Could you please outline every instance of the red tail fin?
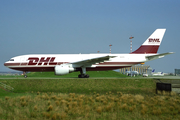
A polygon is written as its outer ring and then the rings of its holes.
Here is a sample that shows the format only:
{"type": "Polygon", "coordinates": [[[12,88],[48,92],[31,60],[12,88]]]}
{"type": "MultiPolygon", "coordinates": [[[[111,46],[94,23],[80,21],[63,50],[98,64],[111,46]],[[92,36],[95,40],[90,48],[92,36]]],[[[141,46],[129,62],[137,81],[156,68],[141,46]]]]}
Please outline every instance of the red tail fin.
{"type": "Polygon", "coordinates": [[[131,53],[134,54],[153,54],[157,53],[158,50],[161,43],[163,37],[166,30],[167,29],[156,29],[152,35],[141,45],[138,49],[131,53]]]}

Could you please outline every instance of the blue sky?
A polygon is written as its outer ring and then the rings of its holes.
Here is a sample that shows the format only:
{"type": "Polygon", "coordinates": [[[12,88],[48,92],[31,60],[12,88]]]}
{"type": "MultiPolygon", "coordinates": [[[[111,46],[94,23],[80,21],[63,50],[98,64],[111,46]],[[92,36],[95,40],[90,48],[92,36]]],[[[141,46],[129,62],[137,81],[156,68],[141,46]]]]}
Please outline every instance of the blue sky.
{"type": "Polygon", "coordinates": [[[14,71],[7,68],[3,65],[6,61],[15,56],[27,54],[69,54],[84,53],[84,54],[101,52],[102,53],[109,53],[109,45],[112,44],[112,53],[130,53],[130,42],[129,37],[134,35],[133,44],[133,50],[137,49],[157,28],[165,28],[167,29],[160,47],[158,53],[175,52],[175,54],[169,55],[163,58],[145,63],[146,65],[150,65],[156,72],[160,71],[165,72],[174,72],[174,68],[180,68],[179,60],[180,58],[180,42],[179,38],[180,30],[180,0],[128,0],[75,0],[4,0],[0,0],[0,71],[14,71]]]}

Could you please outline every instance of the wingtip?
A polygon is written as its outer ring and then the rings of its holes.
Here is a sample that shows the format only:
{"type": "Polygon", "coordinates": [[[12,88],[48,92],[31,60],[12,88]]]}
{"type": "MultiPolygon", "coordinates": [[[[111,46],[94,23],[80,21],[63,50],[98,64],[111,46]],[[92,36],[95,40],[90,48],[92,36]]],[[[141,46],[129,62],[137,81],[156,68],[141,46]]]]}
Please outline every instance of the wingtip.
{"type": "Polygon", "coordinates": [[[169,52],[170,54],[174,54],[176,52],[169,52]]]}

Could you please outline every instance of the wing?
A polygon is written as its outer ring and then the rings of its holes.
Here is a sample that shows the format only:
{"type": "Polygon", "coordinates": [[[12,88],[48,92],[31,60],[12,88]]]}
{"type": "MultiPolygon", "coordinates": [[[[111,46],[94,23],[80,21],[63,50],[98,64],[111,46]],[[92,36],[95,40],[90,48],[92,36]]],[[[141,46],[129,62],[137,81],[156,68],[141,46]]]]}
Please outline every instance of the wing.
{"type": "Polygon", "coordinates": [[[175,52],[167,52],[169,53],[164,53],[155,55],[147,56],[145,57],[149,60],[152,60],[164,57],[166,55],[173,54],[175,52]]]}
{"type": "Polygon", "coordinates": [[[106,61],[110,59],[110,58],[117,57],[115,56],[111,56],[107,55],[109,56],[98,57],[84,60],[70,63],[71,64],[72,64],[79,67],[86,66],[87,66],[98,63],[106,61]]]}

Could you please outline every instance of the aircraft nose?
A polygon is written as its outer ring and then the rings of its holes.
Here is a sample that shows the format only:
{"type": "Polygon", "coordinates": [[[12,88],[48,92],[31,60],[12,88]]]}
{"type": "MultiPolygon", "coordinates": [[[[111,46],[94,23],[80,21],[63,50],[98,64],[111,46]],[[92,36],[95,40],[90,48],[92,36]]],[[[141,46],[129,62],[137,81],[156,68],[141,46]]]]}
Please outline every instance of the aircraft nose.
{"type": "Polygon", "coordinates": [[[8,66],[8,63],[6,62],[5,61],[4,66],[8,66]]]}

